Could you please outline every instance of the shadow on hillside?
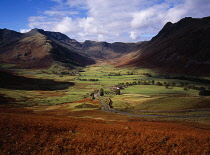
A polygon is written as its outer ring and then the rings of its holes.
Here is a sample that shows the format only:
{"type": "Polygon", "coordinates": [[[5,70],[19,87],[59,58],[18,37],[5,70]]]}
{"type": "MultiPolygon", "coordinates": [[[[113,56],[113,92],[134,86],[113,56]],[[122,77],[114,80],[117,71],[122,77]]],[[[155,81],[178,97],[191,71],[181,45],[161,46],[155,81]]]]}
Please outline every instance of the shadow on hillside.
{"type": "Polygon", "coordinates": [[[58,82],[53,80],[47,79],[41,79],[29,78],[16,75],[13,74],[5,71],[0,71],[0,88],[10,89],[17,90],[39,90],[46,91],[61,90],[68,89],[69,87],[74,85],[74,83],[70,82],[58,82]]]}

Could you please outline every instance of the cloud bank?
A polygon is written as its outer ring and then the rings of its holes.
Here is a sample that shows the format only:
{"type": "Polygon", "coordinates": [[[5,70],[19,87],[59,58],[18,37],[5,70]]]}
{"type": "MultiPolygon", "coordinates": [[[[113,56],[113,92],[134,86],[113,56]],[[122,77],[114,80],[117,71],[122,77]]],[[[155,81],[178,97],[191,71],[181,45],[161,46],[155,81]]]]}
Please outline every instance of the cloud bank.
{"type": "MultiPolygon", "coordinates": [[[[35,28],[39,28],[50,31],[54,31],[63,33],[74,39],[79,41],[90,40],[114,42],[120,41],[123,42],[135,42],[145,40],[150,40],[152,36],[158,33],[165,23],[169,21],[173,23],[178,21],[182,18],[186,17],[201,18],[209,15],[210,5],[210,0],[154,0],[152,1],[142,0],[76,0],[52,0],[56,5],[50,10],[46,10],[39,16],[32,16],[28,18],[28,25],[30,29],[35,28]]],[[[27,31],[24,28],[22,32],[27,31]]]]}

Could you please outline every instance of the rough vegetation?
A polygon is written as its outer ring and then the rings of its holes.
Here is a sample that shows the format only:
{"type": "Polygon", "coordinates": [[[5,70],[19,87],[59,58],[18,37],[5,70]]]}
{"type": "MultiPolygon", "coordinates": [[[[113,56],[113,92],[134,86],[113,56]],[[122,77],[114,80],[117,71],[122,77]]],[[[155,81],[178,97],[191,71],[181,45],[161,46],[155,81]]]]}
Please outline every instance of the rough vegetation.
{"type": "Polygon", "coordinates": [[[179,124],[152,122],[143,122],[137,119],[135,122],[128,122],[104,121],[100,120],[71,118],[62,116],[49,115],[48,112],[44,114],[35,114],[28,110],[19,109],[15,110],[11,109],[1,109],[1,113],[0,139],[1,144],[0,151],[1,154],[108,154],[112,155],[119,154],[210,154],[210,131],[186,126],[179,124]]]}

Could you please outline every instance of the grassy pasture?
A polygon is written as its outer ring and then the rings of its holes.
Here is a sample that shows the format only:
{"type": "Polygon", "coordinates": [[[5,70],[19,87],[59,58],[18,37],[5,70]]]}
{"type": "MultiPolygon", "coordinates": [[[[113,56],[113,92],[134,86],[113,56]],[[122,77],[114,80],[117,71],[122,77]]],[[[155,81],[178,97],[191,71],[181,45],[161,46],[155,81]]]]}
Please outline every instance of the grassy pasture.
{"type": "Polygon", "coordinates": [[[136,94],[153,95],[158,95],[165,94],[169,95],[178,94],[190,94],[197,95],[198,93],[198,91],[194,90],[190,90],[186,91],[182,89],[184,88],[176,87],[175,87],[168,89],[167,90],[164,86],[148,85],[134,85],[136,86],[132,86],[127,88],[123,90],[122,89],[122,93],[127,94],[136,94]]]}
{"type": "MultiPolygon", "coordinates": [[[[197,101],[198,94],[198,90],[189,89],[188,91],[183,90],[183,87],[177,87],[180,82],[186,83],[195,84],[199,86],[204,86],[208,87],[208,85],[201,83],[184,80],[174,79],[167,79],[157,75],[154,71],[148,69],[140,68],[115,68],[111,66],[107,65],[96,65],[85,67],[87,68],[79,69],[80,73],[75,75],[66,75],[54,74],[51,72],[61,72],[64,68],[60,67],[56,64],[47,70],[14,70],[19,74],[24,76],[28,78],[42,79],[43,80],[48,79],[53,80],[56,82],[69,82],[74,84],[62,90],[59,90],[59,86],[54,86],[57,90],[47,90],[49,91],[41,90],[20,90],[1,89],[1,94],[3,94],[7,97],[14,98],[18,102],[22,104],[35,105],[56,105],[64,103],[73,103],[76,101],[86,98],[90,98],[88,95],[96,89],[103,88],[105,91],[110,92],[109,87],[111,86],[118,85],[118,83],[124,83],[128,82],[130,83],[137,80],[145,81],[149,81],[154,80],[156,84],[156,82],[175,82],[177,85],[168,89],[165,88],[165,86],[149,85],[131,85],[121,91],[122,95],[117,96],[113,94],[115,93],[106,94],[105,97],[109,97],[112,99],[114,108],[124,110],[122,109],[139,110],[179,110],[192,109],[194,105],[198,105],[200,102],[197,101]],[[120,76],[109,76],[110,73],[116,74],[120,74],[120,76]],[[99,81],[90,81],[90,79],[96,79],[99,81]],[[134,75],[128,75],[128,73],[134,73],[134,75]],[[144,74],[151,74],[152,76],[147,76],[144,74]],[[81,79],[86,79],[86,81],[80,80],[81,79]]],[[[210,101],[210,99],[204,97],[205,103],[210,101]]],[[[75,104],[78,106],[78,103],[75,104]]]]}
{"type": "Polygon", "coordinates": [[[139,104],[134,108],[137,110],[151,110],[168,111],[174,111],[191,110],[200,110],[208,108],[210,109],[210,104],[209,102],[210,98],[208,97],[202,98],[204,97],[162,97],[164,98],[160,98],[152,100],[147,101],[141,104],[139,104]]]}

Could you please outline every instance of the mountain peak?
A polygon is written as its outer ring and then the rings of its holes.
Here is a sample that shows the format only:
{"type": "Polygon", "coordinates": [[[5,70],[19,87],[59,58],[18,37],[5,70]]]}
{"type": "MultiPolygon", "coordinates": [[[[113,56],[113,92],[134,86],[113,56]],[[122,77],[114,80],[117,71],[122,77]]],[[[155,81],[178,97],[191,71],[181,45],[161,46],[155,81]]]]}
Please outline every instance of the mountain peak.
{"type": "Polygon", "coordinates": [[[164,26],[155,37],[153,37],[151,41],[153,41],[162,38],[166,38],[173,35],[174,34],[180,34],[186,31],[191,29],[195,29],[200,27],[204,27],[201,25],[209,25],[210,23],[210,17],[198,18],[186,17],[175,23],[167,22],[164,26]]]}
{"type": "Polygon", "coordinates": [[[34,35],[38,33],[43,33],[45,31],[42,29],[33,28],[35,29],[31,29],[28,33],[27,31],[27,34],[34,35]]]}
{"type": "Polygon", "coordinates": [[[209,76],[210,56],[210,42],[209,44],[210,36],[210,17],[200,18],[196,18],[186,17],[175,23],[168,22],[161,30],[152,40],[148,42],[143,46],[140,47],[138,52],[127,62],[125,63],[131,66],[140,66],[158,69],[160,71],[172,73],[186,74],[191,75],[200,75],[209,76]]]}

